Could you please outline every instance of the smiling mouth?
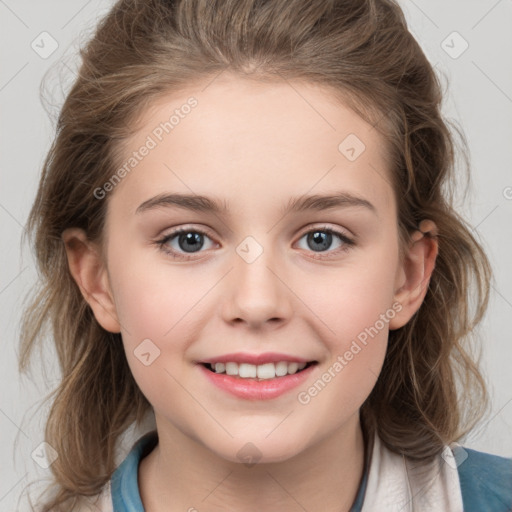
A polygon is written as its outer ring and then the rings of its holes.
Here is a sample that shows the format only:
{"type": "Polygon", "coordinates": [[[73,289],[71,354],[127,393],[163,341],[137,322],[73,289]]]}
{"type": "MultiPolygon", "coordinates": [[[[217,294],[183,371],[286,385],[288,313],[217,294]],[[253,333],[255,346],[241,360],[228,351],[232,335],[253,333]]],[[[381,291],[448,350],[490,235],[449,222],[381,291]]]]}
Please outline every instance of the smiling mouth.
{"type": "Polygon", "coordinates": [[[267,363],[259,365],[244,363],[239,364],[234,362],[218,363],[200,363],[207,369],[213,373],[227,375],[235,378],[244,379],[257,380],[255,381],[280,378],[299,373],[314,365],[318,364],[317,360],[306,363],[301,363],[281,361],[276,363],[267,363]]]}

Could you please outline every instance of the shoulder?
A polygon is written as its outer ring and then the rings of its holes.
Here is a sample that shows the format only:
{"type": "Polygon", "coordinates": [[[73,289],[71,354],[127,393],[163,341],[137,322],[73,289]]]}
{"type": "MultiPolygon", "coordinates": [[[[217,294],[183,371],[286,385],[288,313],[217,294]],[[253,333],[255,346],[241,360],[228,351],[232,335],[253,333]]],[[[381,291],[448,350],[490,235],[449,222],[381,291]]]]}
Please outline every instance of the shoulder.
{"type": "Polygon", "coordinates": [[[507,458],[455,445],[452,449],[457,466],[464,506],[464,512],[479,512],[484,510],[490,512],[512,512],[512,458],[507,458]]]}

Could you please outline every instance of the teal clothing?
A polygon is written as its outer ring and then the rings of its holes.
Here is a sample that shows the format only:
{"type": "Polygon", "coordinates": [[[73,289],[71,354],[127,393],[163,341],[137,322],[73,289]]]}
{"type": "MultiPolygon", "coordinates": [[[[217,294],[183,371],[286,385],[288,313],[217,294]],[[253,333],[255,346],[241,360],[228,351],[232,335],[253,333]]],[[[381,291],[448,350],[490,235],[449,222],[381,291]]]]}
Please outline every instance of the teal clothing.
{"type": "MultiPolygon", "coordinates": [[[[459,476],[464,507],[464,512],[512,512],[512,458],[506,458],[458,446],[453,449],[455,460],[461,461],[457,468],[459,476]]],[[[111,493],[114,512],[144,512],[138,485],[138,469],[141,459],[150,452],[156,446],[158,439],[156,431],[152,431],[143,436],[134,444],[132,449],[111,477],[111,493]]],[[[369,459],[367,455],[362,480],[354,503],[350,512],[361,512],[364,500],[369,468],[369,459]]]]}
{"type": "Polygon", "coordinates": [[[512,458],[506,458],[466,448],[457,447],[453,450],[456,461],[459,454],[465,452],[464,457],[468,457],[458,466],[459,477],[463,500],[464,512],[512,512],[512,458]]]}

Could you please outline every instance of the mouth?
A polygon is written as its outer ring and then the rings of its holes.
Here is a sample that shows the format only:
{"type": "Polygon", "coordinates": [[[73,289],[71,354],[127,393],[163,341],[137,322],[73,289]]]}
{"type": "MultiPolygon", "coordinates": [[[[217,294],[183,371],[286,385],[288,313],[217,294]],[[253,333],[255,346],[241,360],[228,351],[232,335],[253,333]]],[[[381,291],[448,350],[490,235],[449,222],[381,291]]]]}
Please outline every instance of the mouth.
{"type": "Polygon", "coordinates": [[[207,363],[198,363],[214,374],[222,374],[243,380],[248,380],[257,381],[273,379],[280,379],[291,375],[298,374],[306,370],[310,367],[318,364],[318,361],[312,361],[299,363],[297,362],[280,361],[275,363],[271,362],[257,365],[246,363],[227,362],[207,363]]]}

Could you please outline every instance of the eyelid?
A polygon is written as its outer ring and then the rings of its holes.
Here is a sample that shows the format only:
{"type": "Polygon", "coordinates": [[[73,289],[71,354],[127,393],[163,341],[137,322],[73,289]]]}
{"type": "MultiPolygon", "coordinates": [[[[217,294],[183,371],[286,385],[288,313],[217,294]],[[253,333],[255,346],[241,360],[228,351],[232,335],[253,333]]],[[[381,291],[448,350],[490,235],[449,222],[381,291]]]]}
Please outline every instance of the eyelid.
{"type": "MultiPolygon", "coordinates": [[[[182,232],[187,231],[195,232],[206,235],[210,238],[214,240],[215,238],[211,229],[207,227],[197,227],[193,225],[185,225],[187,224],[174,228],[169,228],[172,230],[157,237],[157,239],[161,239],[174,236],[182,232]]],[[[303,229],[297,239],[301,238],[305,235],[315,230],[324,231],[330,231],[336,234],[342,235],[354,241],[356,240],[356,236],[345,229],[332,226],[324,223],[316,226],[309,226],[303,229]]]]}
{"type": "Polygon", "coordinates": [[[211,239],[214,244],[218,245],[209,228],[201,227],[196,227],[192,225],[180,225],[179,227],[171,228],[171,232],[165,233],[165,232],[152,242],[157,245],[159,249],[166,253],[168,255],[178,260],[180,259],[185,261],[194,259],[195,260],[202,259],[204,256],[197,257],[196,255],[200,255],[207,251],[200,251],[196,253],[192,253],[180,252],[170,248],[166,245],[169,241],[184,232],[192,232],[204,235],[211,239]]]}
{"type": "Polygon", "coordinates": [[[333,250],[321,251],[317,252],[309,250],[305,251],[308,255],[307,257],[311,259],[327,261],[333,258],[339,257],[341,253],[345,253],[349,251],[357,245],[357,237],[354,235],[346,233],[349,231],[342,228],[330,226],[324,223],[318,226],[310,226],[303,231],[298,238],[297,243],[305,236],[311,233],[318,232],[329,232],[341,241],[341,246],[333,250]]]}
{"type": "Polygon", "coordinates": [[[323,223],[321,223],[318,225],[309,226],[303,230],[299,236],[299,239],[303,237],[304,235],[316,230],[319,231],[326,231],[345,236],[346,238],[351,240],[355,242],[357,237],[349,231],[344,228],[334,226],[323,223]]]}
{"type": "MultiPolygon", "coordinates": [[[[192,232],[204,235],[211,239],[214,244],[219,245],[209,228],[205,227],[197,227],[193,225],[180,225],[179,227],[171,228],[170,232],[162,234],[154,243],[167,254],[176,259],[187,260],[193,259],[198,260],[204,258],[205,256],[196,257],[209,250],[189,253],[177,251],[173,249],[166,248],[166,244],[180,234],[184,232],[192,232]]],[[[313,251],[305,251],[311,254],[313,259],[326,259],[332,256],[336,255],[340,252],[347,251],[357,243],[357,236],[348,233],[344,228],[335,227],[325,224],[307,227],[302,230],[295,243],[299,242],[304,236],[317,231],[331,233],[341,241],[342,246],[334,250],[321,251],[317,252],[313,251]]]]}
{"type": "Polygon", "coordinates": [[[168,228],[169,230],[168,232],[164,232],[156,238],[160,239],[168,237],[171,237],[184,231],[189,232],[196,232],[202,234],[204,234],[213,239],[215,238],[211,229],[205,226],[190,225],[184,224],[174,228],[168,228]]]}

